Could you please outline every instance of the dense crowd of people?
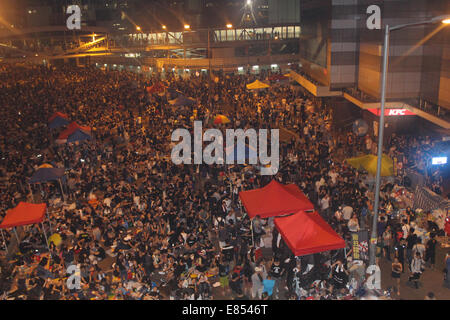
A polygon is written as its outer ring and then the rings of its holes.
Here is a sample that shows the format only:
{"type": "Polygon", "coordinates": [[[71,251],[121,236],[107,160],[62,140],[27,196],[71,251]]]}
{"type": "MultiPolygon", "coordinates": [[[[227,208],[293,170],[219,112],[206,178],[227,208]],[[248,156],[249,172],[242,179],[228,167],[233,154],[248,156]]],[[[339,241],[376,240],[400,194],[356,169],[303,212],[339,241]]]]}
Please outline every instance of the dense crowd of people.
{"type": "MultiPolygon", "coordinates": [[[[365,273],[351,264],[351,232],[369,227],[373,198],[362,174],[343,162],[341,157],[364,152],[365,140],[351,133],[336,134],[333,130],[331,108],[315,103],[293,87],[280,84],[256,93],[244,87],[256,77],[251,75],[217,75],[217,82],[202,76],[186,79],[170,76],[165,80],[168,87],[196,100],[193,107],[173,107],[168,102],[170,94],[148,94],[146,88],[161,80],[130,72],[68,67],[50,68],[40,66],[4,68],[0,72],[0,146],[2,190],[0,194],[1,216],[22,201],[46,202],[49,206],[49,221],[44,226],[61,237],[61,241],[51,241],[48,251],[42,228],[37,225],[23,227],[20,234],[19,254],[11,255],[7,264],[3,253],[0,284],[0,294],[7,299],[222,299],[232,297],[236,299],[351,299],[364,296],[365,273]],[[300,187],[334,229],[347,241],[347,249],[295,258],[273,225],[273,219],[254,219],[252,237],[250,221],[238,199],[239,191],[263,187],[274,178],[283,183],[295,183],[300,187]],[[280,152],[281,163],[279,172],[274,177],[259,175],[257,166],[174,165],[170,158],[172,130],[182,127],[193,130],[193,119],[203,121],[203,128],[284,128],[288,133],[283,137],[280,152]],[[47,127],[48,118],[56,111],[64,112],[74,121],[92,128],[94,140],[71,144],[55,144],[59,131],[47,127]],[[29,186],[28,180],[38,167],[46,163],[66,169],[67,180],[63,185],[65,199],[57,182],[29,186]],[[72,265],[80,267],[81,288],[67,288],[67,268],[72,265]],[[273,232],[272,250],[260,250],[265,234],[273,232]],[[232,123],[217,126],[211,122],[218,113],[228,116],[232,123]]],[[[383,199],[379,226],[379,257],[393,259],[393,278],[409,269],[412,281],[419,280],[425,260],[435,265],[436,241],[433,237],[423,244],[410,226],[415,214],[409,208],[400,221],[384,214],[390,202],[387,192],[383,199]]],[[[415,153],[407,140],[394,141],[389,144],[410,158],[415,153]]],[[[13,231],[4,230],[5,244],[10,246],[15,240],[13,231]]]]}

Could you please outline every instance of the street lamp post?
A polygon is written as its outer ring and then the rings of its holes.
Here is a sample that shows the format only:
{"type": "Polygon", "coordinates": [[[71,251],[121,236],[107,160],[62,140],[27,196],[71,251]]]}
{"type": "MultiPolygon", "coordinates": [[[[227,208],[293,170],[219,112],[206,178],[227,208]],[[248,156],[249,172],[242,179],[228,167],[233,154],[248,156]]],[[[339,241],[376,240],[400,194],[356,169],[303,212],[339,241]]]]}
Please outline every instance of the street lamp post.
{"type": "Polygon", "coordinates": [[[381,84],[381,94],[380,117],[378,135],[377,166],[374,208],[374,212],[371,237],[369,254],[370,252],[369,261],[369,266],[375,265],[375,261],[377,236],[377,226],[378,220],[379,202],[381,178],[381,168],[383,147],[384,127],[385,106],[386,94],[386,87],[388,63],[390,32],[409,27],[441,22],[446,25],[450,24],[450,15],[445,16],[441,16],[433,18],[431,20],[400,25],[392,27],[386,24],[385,31],[382,71],[381,84]]]}

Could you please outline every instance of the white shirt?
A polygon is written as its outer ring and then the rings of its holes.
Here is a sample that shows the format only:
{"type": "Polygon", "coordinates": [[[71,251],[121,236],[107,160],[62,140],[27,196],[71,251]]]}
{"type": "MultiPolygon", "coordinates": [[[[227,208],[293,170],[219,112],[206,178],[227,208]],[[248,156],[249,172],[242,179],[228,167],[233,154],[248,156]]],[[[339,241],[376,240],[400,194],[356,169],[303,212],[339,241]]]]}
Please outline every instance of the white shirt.
{"type": "Polygon", "coordinates": [[[338,176],[338,174],[336,172],[332,171],[330,171],[329,174],[328,174],[332,181],[333,185],[336,184],[336,180],[338,176]]]}
{"type": "Polygon", "coordinates": [[[346,220],[350,220],[353,212],[353,208],[349,206],[345,206],[342,211],[343,211],[343,218],[346,220]]]}
{"type": "Polygon", "coordinates": [[[329,197],[325,197],[320,200],[320,205],[322,210],[325,210],[329,208],[329,201],[330,201],[329,197]]]}
{"type": "Polygon", "coordinates": [[[403,239],[406,239],[409,233],[409,225],[406,224],[402,226],[403,235],[403,239]]]}

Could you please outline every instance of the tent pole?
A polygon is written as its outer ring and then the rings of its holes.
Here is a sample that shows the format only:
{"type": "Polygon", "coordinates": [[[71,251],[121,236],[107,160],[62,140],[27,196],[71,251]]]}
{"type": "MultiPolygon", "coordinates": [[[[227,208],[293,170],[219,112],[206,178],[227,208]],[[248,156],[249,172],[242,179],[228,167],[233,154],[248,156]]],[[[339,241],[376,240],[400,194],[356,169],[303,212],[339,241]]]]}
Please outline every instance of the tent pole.
{"type": "MultiPolygon", "coordinates": [[[[43,192],[42,185],[43,184],[39,183],[40,194],[42,198],[43,197],[43,192]]],[[[42,200],[44,199],[40,199],[42,200]]]]}
{"type": "Polygon", "coordinates": [[[13,227],[14,232],[17,240],[18,246],[20,243],[20,241],[15,227],[13,227]]]}
{"type": "Polygon", "coordinates": [[[49,224],[50,232],[53,233],[52,229],[52,225],[50,219],[49,212],[48,214],[48,209],[46,209],[46,213],[49,224]]]}
{"type": "Polygon", "coordinates": [[[41,224],[45,238],[47,247],[49,252],[50,252],[49,245],[46,233],[44,224],[43,223],[42,221],[41,224]]]}
{"type": "Polygon", "coordinates": [[[255,247],[254,242],[253,226],[253,220],[251,220],[251,227],[250,225],[251,229],[252,241],[252,247],[255,247]]]}
{"type": "Polygon", "coordinates": [[[34,196],[33,191],[31,187],[31,185],[32,184],[28,183],[29,190],[31,194],[31,198],[33,203],[34,203],[36,202],[34,196]]]}
{"type": "Polygon", "coordinates": [[[8,252],[8,250],[5,239],[3,232],[3,229],[0,229],[1,234],[3,239],[3,241],[5,248],[7,254],[8,252]]]}
{"type": "Polygon", "coordinates": [[[63,197],[63,202],[65,202],[65,195],[61,181],[61,179],[59,179],[59,184],[61,189],[62,199],[63,197]]]}

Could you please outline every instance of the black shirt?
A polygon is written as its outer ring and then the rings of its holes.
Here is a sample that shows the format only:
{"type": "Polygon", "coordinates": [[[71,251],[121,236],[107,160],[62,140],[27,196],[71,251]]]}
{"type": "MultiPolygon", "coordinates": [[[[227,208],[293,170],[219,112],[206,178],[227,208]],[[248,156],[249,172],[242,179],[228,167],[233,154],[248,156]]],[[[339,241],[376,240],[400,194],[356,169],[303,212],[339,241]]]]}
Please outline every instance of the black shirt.
{"type": "Polygon", "coordinates": [[[273,264],[271,267],[270,273],[272,277],[277,278],[281,277],[282,269],[281,265],[276,266],[278,265],[273,264]]]}

